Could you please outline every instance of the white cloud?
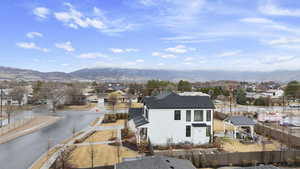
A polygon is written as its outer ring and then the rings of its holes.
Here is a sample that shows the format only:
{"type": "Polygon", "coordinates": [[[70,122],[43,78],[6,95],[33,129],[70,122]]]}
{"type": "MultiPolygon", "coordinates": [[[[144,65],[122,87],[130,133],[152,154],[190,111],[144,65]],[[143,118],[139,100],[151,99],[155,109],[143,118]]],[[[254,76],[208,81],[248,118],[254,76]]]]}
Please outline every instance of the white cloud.
{"type": "Polygon", "coordinates": [[[50,10],[48,8],[42,7],[38,7],[34,9],[33,12],[38,18],[42,19],[46,19],[50,13],[50,10]]]}
{"type": "Polygon", "coordinates": [[[159,63],[156,65],[160,66],[164,66],[166,64],[162,63],[159,63]]]}
{"type": "Polygon", "coordinates": [[[187,57],[183,60],[186,61],[191,61],[195,59],[192,57],[187,57]]]}
{"type": "Polygon", "coordinates": [[[267,15],[284,16],[290,16],[299,17],[300,15],[300,9],[287,9],[281,8],[277,6],[273,3],[271,2],[273,1],[266,1],[268,2],[264,4],[259,7],[260,12],[267,15]]]}
{"type": "Polygon", "coordinates": [[[185,62],[182,64],[188,65],[192,65],[194,63],[189,62],[185,62]]]}
{"type": "Polygon", "coordinates": [[[140,50],[132,48],[128,48],[124,50],[127,52],[138,52],[140,50]]]}
{"type": "Polygon", "coordinates": [[[58,48],[63,49],[68,52],[72,52],[76,50],[75,49],[74,46],[73,48],[71,42],[69,41],[61,43],[57,43],[54,45],[58,48]]]}
{"type": "Polygon", "coordinates": [[[43,37],[43,34],[38,32],[28,32],[26,35],[27,37],[32,39],[33,38],[39,37],[43,37]]]}
{"type": "Polygon", "coordinates": [[[145,61],[142,59],[137,59],[136,62],[139,63],[143,63],[145,61]]]}
{"type": "Polygon", "coordinates": [[[167,54],[158,52],[154,52],[153,51],[152,56],[158,56],[162,58],[168,59],[177,58],[177,56],[172,54],[167,54]]]}
{"type": "Polygon", "coordinates": [[[60,21],[65,25],[69,27],[74,29],[83,28],[94,28],[104,33],[106,33],[110,34],[123,32],[132,30],[134,26],[133,24],[126,24],[123,19],[120,19],[114,20],[106,18],[99,8],[94,7],[93,11],[94,15],[88,16],[81,12],[75,9],[73,5],[69,3],[65,3],[64,5],[68,7],[68,11],[59,12],[55,12],[54,15],[56,19],[60,21]]]}
{"type": "Polygon", "coordinates": [[[139,50],[138,49],[130,48],[125,49],[115,48],[110,48],[111,52],[115,53],[119,53],[132,52],[138,52],[139,50]]]}
{"type": "Polygon", "coordinates": [[[249,17],[251,18],[244,18],[239,21],[250,23],[266,24],[274,23],[273,22],[273,21],[269,19],[263,18],[251,17],[253,18],[249,17]]]}
{"type": "Polygon", "coordinates": [[[196,0],[190,1],[187,3],[186,1],[178,0],[171,0],[173,1],[168,0],[164,0],[160,2],[163,4],[157,4],[161,6],[159,6],[160,11],[158,13],[159,15],[155,19],[156,22],[174,30],[182,29],[188,25],[194,25],[198,23],[199,23],[199,15],[203,8],[206,3],[206,0],[196,0]],[[182,24],[177,24],[180,23],[182,24]]]}
{"type": "Polygon", "coordinates": [[[61,64],[61,66],[69,66],[71,64],[61,64]]]}
{"type": "Polygon", "coordinates": [[[156,4],[153,0],[139,0],[139,3],[145,6],[152,6],[156,4]]]}
{"type": "Polygon", "coordinates": [[[194,51],[197,49],[193,48],[187,48],[186,46],[182,45],[177,45],[177,46],[169,48],[166,48],[165,51],[173,53],[179,53],[179,54],[188,52],[189,51],[194,51]]]}
{"type": "Polygon", "coordinates": [[[78,57],[84,59],[94,59],[100,57],[107,58],[108,56],[98,52],[94,52],[96,53],[84,53],[79,55],[78,57]]]}
{"type": "Polygon", "coordinates": [[[125,51],[123,49],[115,48],[111,48],[111,50],[110,48],[111,52],[116,53],[123,53],[125,51]]]}
{"type": "Polygon", "coordinates": [[[162,40],[166,42],[179,43],[184,44],[195,43],[199,43],[212,42],[221,40],[223,39],[217,38],[211,38],[203,39],[202,37],[198,37],[195,35],[191,36],[181,36],[167,37],[159,38],[162,40]]]}
{"type": "Polygon", "coordinates": [[[273,45],[282,45],[291,44],[300,43],[300,38],[293,38],[281,37],[281,38],[268,41],[267,42],[268,44],[273,45]]]}
{"type": "Polygon", "coordinates": [[[266,55],[261,61],[261,63],[266,64],[272,64],[276,63],[285,62],[295,59],[295,56],[289,55],[266,55]]]}
{"type": "Polygon", "coordinates": [[[46,48],[42,48],[38,46],[33,42],[20,42],[16,44],[18,47],[26,49],[33,49],[38,50],[43,52],[47,52],[50,51],[46,48]]]}
{"type": "Polygon", "coordinates": [[[219,57],[223,57],[234,56],[238,55],[243,51],[239,50],[235,50],[233,51],[228,51],[218,54],[219,57]]]}

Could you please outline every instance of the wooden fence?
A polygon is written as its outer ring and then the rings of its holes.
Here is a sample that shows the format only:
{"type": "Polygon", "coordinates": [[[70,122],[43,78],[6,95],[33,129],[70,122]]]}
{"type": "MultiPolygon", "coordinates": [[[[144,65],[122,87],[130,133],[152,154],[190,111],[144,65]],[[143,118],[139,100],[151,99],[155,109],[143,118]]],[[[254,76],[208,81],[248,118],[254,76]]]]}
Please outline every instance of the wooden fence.
{"type": "Polygon", "coordinates": [[[294,135],[290,134],[285,131],[279,130],[281,129],[272,128],[268,126],[266,126],[260,123],[259,123],[255,125],[255,131],[256,133],[273,139],[279,141],[284,144],[291,148],[293,148],[300,149],[300,137],[298,137],[294,135]]]}
{"type": "Polygon", "coordinates": [[[259,152],[229,152],[207,153],[197,154],[194,152],[182,152],[180,153],[176,152],[168,153],[164,152],[154,153],[157,155],[164,155],[184,159],[190,160],[197,168],[210,167],[234,166],[252,166],[260,164],[274,164],[298,166],[300,165],[300,151],[263,151],[259,152]]]}

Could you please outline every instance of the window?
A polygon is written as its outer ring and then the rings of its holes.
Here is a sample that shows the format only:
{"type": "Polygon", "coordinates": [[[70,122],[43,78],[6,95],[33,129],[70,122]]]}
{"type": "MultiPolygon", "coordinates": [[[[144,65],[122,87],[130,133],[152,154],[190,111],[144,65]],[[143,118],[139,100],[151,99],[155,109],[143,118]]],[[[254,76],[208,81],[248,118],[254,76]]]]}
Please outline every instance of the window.
{"type": "Polygon", "coordinates": [[[203,121],[203,110],[195,110],[194,113],[194,121],[203,121]]]}
{"type": "Polygon", "coordinates": [[[212,127],[208,126],[206,128],[206,135],[207,137],[211,136],[211,128],[212,127]]]}
{"type": "Polygon", "coordinates": [[[181,120],[181,111],[179,110],[175,110],[174,113],[174,120],[181,120]]]}
{"type": "Polygon", "coordinates": [[[207,110],[206,115],[206,119],[207,121],[211,121],[211,110],[207,110]]]}
{"type": "Polygon", "coordinates": [[[191,137],[191,126],[186,126],[186,137],[191,137]]]}
{"type": "Polygon", "coordinates": [[[191,121],[191,110],[186,110],[186,121],[189,122],[191,121]]]}
{"type": "Polygon", "coordinates": [[[149,115],[148,110],[147,108],[146,111],[145,116],[148,121],[148,119],[149,115]]]}

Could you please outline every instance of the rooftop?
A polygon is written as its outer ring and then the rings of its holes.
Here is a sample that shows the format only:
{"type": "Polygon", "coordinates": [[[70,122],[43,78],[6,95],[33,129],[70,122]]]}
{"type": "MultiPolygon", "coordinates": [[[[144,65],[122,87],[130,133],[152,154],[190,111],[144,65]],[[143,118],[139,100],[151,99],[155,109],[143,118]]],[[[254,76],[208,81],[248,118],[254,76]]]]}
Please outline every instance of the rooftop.
{"type": "Polygon", "coordinates": [[[247,117],[243,116],[232,116],[228,117],[224,120],[227,121],[234,125],[255,125],[256,123],[251,119],[247,117]]]}
{"type": "Polygon", "coordinates": [[[116,169],[196,169],[192,164],[190,161],[186,160],[179,159],[166,157],[164,156],[153,156],[149,157],[145,157],[141,159],[132,161],[127,161],[116,165],[116,169]]]}
{"type": "Polygon", "coordinates": [[[142,108],[130,108],[129,111],[129,120],[133,119],[134,122],[136,127],[138,127],[148,123],[148,122],[143,115],[143,113],[144,109],[142,108]]]}
{"type": "Polygon", "coordinates": [[[186,96],[182,96],[177,94],[173,92],[169,92],[171,93],[166,93],[161,95],[155,96],[151,96],[145,97],[143,101],[146,106],[151,109],[198,109],[196,108],[203,109],[215,109],[214,103],[210,100],[209,96],[201,96],[197,95],[191,96],[190,95],[186,96]]]}

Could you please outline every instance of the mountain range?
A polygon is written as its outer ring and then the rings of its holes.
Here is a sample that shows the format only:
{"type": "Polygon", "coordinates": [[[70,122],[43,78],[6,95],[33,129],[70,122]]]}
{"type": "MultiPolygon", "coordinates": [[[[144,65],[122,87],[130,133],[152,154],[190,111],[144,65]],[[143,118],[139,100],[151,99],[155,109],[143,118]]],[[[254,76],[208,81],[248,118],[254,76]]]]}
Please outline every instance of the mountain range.
{"type": "Polygon", "coordinates": [[[130,82],[142,82],[153,79],[159,80],[180,81],[178,80],[201,81],[224,80],[249,81],[270,81],[287,82],[293,80],[300,80],[300,71],[286,71],[282,70],[267,72],[245,71],[240,71],[202,70],[195,70],[183,71],[177,70],[137,69],[115,68],[96,68],[82,69],[72,72],[68,73],[60,72],[43,72],[32,70],[26,69],[22,69],[7,67],[0,67],[0,80],[16,80],[35,81],[39,80],[54,81],[92,81],[113,82],[117,81],[130,82]]]}

